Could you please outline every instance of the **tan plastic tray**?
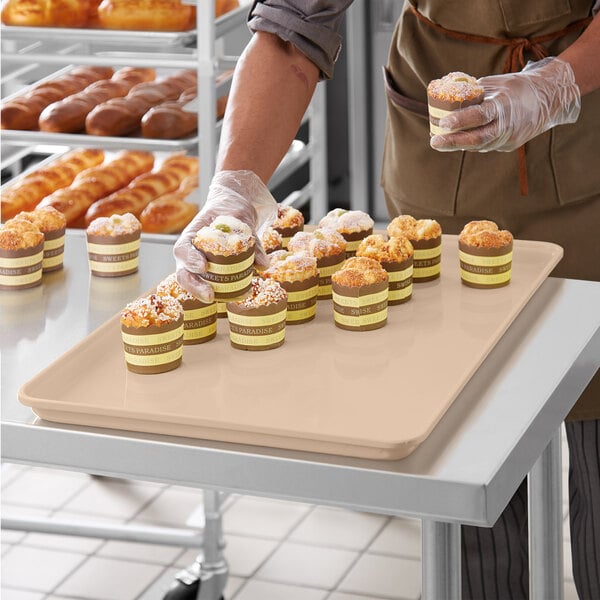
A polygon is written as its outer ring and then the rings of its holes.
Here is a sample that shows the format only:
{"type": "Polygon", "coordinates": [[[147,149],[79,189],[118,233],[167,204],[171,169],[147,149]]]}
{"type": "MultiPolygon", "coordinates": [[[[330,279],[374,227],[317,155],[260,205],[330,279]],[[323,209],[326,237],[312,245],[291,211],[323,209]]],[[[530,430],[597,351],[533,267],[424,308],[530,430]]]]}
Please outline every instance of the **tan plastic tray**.
{"type": "Polygon", "coordinates": [[[216,339],[200,346],[184,346],[183,364],[173,372],[157,375],[136,375],[126,370],[121,344],[119,318],[115,316],[23,386],[19,393],[21,403],[31,407],[38,416],[50,421],[378,459],[398,459],[406,456],[422,443],[495,344],[562,256],[561,247],[545,242],[516,241],[514,245],[512,282],[507,287],[490,290],[473,289],[460,284],[456,236],[444,236],[441,280],[415,285],[411,302],[389,308],[388,325],[376,331],[350,332],[334,327],[331,300],[319,301],[315,322],[287,327],[285,345],[267,352],[244,352],[230,347],[226,319],[220,319],[216,339]]]}

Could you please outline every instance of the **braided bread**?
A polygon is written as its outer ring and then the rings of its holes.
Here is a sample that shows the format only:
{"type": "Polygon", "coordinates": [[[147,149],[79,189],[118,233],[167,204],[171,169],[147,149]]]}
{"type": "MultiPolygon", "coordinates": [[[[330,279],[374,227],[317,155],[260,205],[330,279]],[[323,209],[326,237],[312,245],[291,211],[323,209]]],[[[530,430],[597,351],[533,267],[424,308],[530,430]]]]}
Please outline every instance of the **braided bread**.
{"type": "Polygon", "coordinates": [[[38,119],[43,109],[50,104],[82,90],[91,83],[111,77],[114,69],[106,67],[76,67],[67,74],[59,76],[51,81],[37,84],[24,94],[16,97],[3,105],[0,113],[2,129],[23,130],[35,130],[38,126],[38,119]]]}
{"type": "Polygon", "coordinates": [[[122,151],[117,157],[107,164],[89,169],[79,173],[69,188],[60,189],[43,199],[39,206],[51,206],[64,213],[69,227],[83,226],[83,217],[90,206],[98,199],[109,194],[126,185],[137,176],[152,169],[154,158],[151,153],[140,151],[122,151]]]}
{"type": "Polygon", "coordinates": [[[85,149],[73,151],[45,166],[19,178],[9,187],[2,192],[1,204],[2,220],[11,218],[20,212],[33,210],[44,197],[59,189],[70,185],[77,174],[83,170],[99,164],[104,160],[104,151],[95,149],[85,149]]]}
{"type": "Polygon", "coordinates": [[[111,79],[101,80],[91,84],[81,91],[49,105],[41,112],[39,119],[39,130],[53,132],[75,133],[84,129],[86,116],[97,105],[111,98],[125,96],[134,85],[154,79],[154,71],[150,69],[137,69],[127,68],[116,72],[111,79]]]}

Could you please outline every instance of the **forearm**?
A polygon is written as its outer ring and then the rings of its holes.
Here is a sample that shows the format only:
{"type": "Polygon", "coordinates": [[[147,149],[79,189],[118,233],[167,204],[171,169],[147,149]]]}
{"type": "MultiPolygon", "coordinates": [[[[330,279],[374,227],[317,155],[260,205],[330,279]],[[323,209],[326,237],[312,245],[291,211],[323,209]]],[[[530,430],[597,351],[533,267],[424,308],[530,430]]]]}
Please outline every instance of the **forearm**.
{"type": "Polygon", "coordinates": [[[573,70],[576,82],[582,95],[586,94],[600,88],[600,16],[598,14],[584,32],[575,42],[559,55],[559,58],[569,63],[573,70]]]}
{"type": "Polygon", "coordinates": [[[252,170],[266,183],[285,154],[295,136],[319,78],[319,69],[292,45],[269,33],[257,32],[245,50],[236,68],[223,125],[216,168],[220,170],[252,170]]]}

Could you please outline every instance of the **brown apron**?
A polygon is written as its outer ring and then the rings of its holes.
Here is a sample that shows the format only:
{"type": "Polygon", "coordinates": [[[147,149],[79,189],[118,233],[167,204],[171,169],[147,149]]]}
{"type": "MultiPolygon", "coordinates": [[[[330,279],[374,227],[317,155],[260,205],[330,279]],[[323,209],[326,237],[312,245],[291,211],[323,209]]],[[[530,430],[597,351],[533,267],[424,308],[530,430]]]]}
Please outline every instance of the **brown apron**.
{"type": "MultiPolygon", "coordinates": [[[[577,39],[583,27],[568,27],[591,16],[593,0],[545,0],[541,2],[524,2],[520,0],[489,0],[478,2],[476,11],[472,3],[446,0],[409,0],[396,27],[385,74],[388,111],[381,182],[391,218],[403,212],[418,218],[436,218],[446,233],[458,233],[465,223],[474,219],[490,219],[512,232],[516,238],[553,241],[564,247],[564,258],[553,272],[554,276],[600,281],[600,261],[597,257],[600,219],[600,153],[597,142],[600,131],[600,90],[584,96],[578,123],[555,127],[525,144],[528,195],[522,196],[516,152],[438,152],[430,148],[426,95],[426,83],[451,71],[463,71],[477,77],[505,72],[512,46],[477,41],[447,34],[444,30],[500,40],[514,38],[522,40],[516,51],[527,60],[539,60],[539,46],[549,56],[556,56],[577,39]],[[532,45],[527,40],[532,38],[544,40],[532,45]]],[[[569,416],[570,420],[600,418],[600,377],[598,373],[569,416]]]]}

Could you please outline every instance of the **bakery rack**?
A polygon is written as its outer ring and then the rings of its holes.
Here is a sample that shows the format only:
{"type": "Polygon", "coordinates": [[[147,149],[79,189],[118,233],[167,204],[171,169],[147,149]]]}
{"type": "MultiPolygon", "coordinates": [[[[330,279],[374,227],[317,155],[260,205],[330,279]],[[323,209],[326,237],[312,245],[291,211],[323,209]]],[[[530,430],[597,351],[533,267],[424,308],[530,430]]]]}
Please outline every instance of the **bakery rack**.
{"type": "MultiPolygon", "coordinates": [[[[213,117],[217,98],[227,93],[231,84],[231,76],[216,84],[216,74],[235,66],[238,57],[227,56],[222,52],[224,37],[245,25],[248,9],[247,0],[243,1],[242,6],[216,19],[213,2],[198,1],[196,29],[183,32],[148,32],[84,29],[1,26],[3,75],[2,79],[3,101],[23,91],[23,80],[36,81],[54,77],[75,65],[110,65],[116,68],[125,66],[152,67],[159,69],[196,69],[198,74],[198,95],[194,106],[198,112],[198,134],[176,140],[163,140],[138,137],[113,137],[10,130],[2,130],[3,147],[42,147],[47,145],[59,147],[94,147],[112,150],[186,151],[199,156],[200,166],[199,198],[205,198],[214,169],[221,126],[213,117]]],[[[272,190],[305,165],[309,163],[309,179],[303,188],[290,194],[282,202],[299,207],[309,203],[312,219],[318,218],[327,211],[326,174],[325,91],[321,84],[303,120],[308,134],[308,142],[295,141],[269,183],[272,190]]]]}

